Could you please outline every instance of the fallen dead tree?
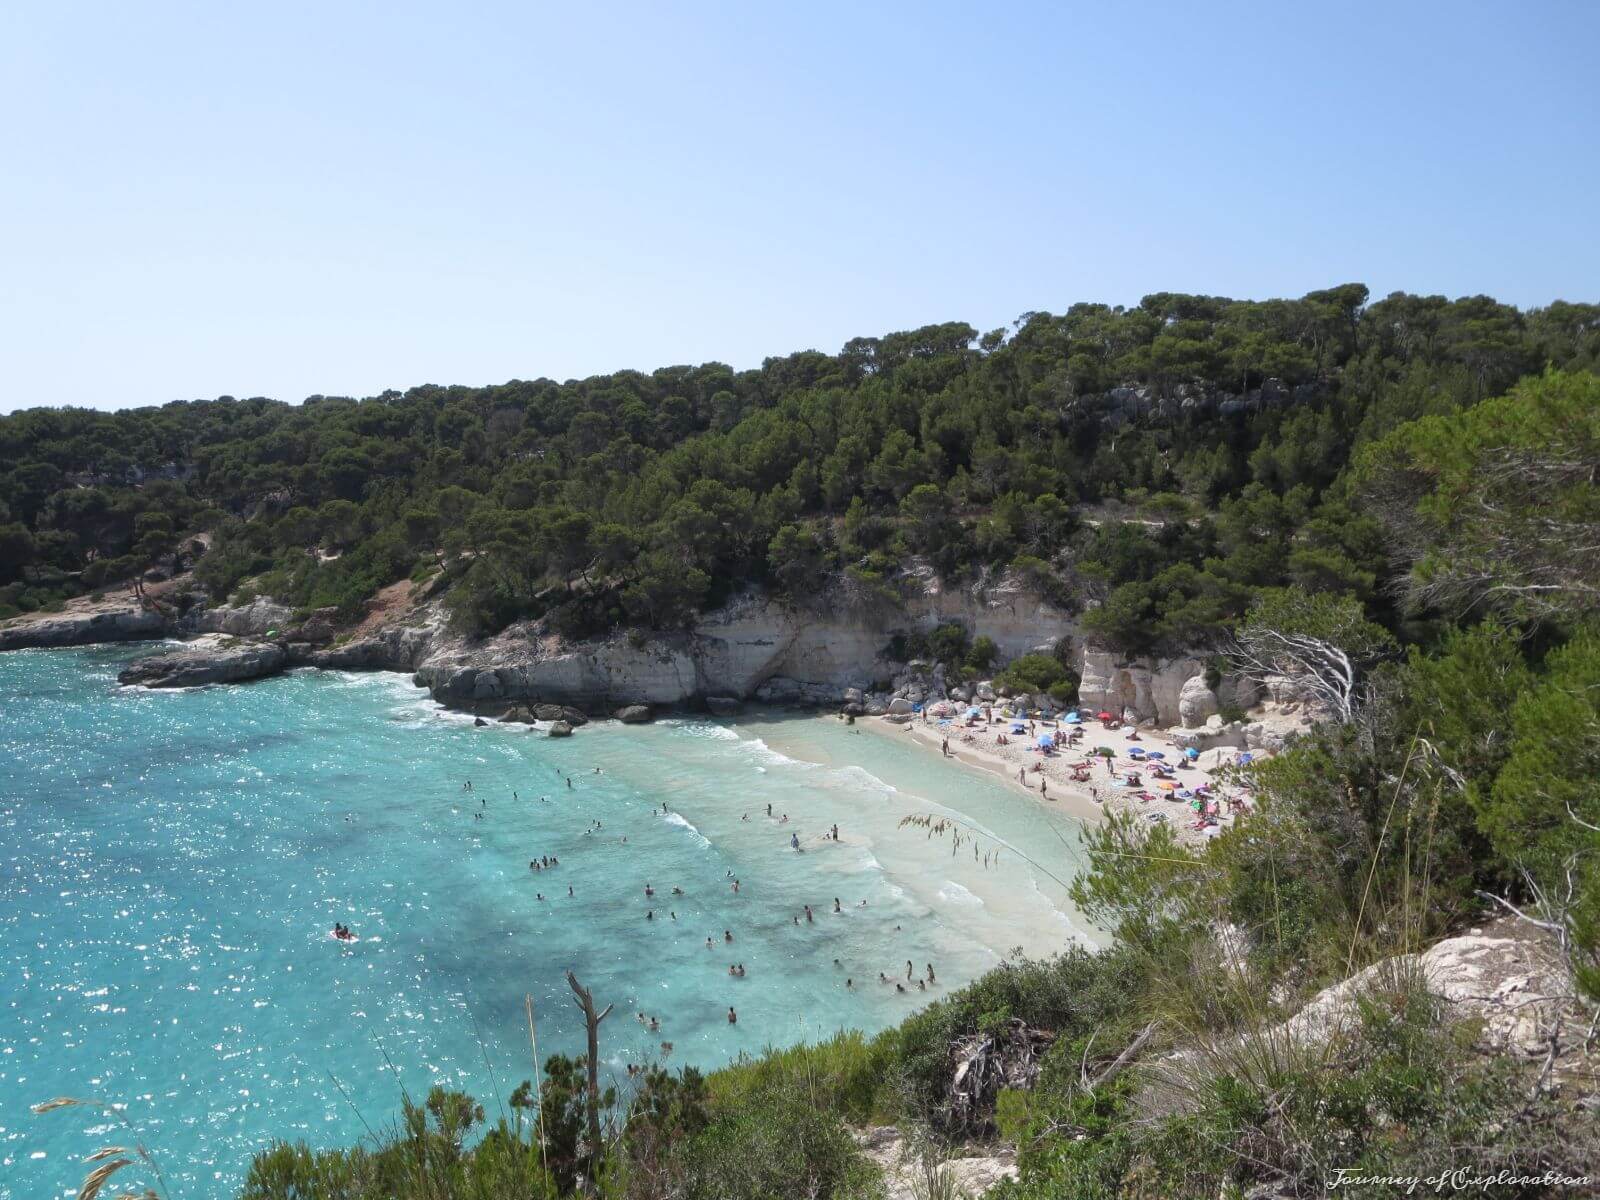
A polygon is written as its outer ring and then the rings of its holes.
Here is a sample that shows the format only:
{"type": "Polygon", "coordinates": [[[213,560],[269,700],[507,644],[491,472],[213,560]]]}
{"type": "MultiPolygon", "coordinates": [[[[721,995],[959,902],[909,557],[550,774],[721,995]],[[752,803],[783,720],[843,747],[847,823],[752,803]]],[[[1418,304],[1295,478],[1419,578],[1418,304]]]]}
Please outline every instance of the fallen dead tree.
{"type": "Polygon", "coordinates": [[[1042,1058],[1055,1039],[1054,1032],[1029,1027],[1020,1019],[1012,1018],[990,1032],[982,1032],[955,1041],[950,1048],[950,1060],[953,1070],[945,1112],[945,1125],[951,1132],[974,1133],[986,1128],[991,1122],[996,1100],[1001,1089],[1024,1089],[1032,1087],[1038,1076],[1042,1058]]]}

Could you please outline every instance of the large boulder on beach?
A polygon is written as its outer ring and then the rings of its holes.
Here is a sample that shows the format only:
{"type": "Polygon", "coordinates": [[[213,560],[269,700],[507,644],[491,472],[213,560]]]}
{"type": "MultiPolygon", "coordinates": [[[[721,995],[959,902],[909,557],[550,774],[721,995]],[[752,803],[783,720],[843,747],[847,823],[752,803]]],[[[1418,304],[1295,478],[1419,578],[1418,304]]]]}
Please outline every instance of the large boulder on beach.
{"type": "Polygon", "coordinates": [[[707,709],[713,715],[726,717],[738,714],[744,708],[741,700],[735,697],[721,696],[711,696],[706,698],[707,709]]]}
{"type": "Polygon", "coordinates": [[[1180,725],[1191,728],[1204,724],[1209,718],[1220,713],[1220,702],[1215,692],[1208,686],[1204,675],[1194,675],[1181,686],[1178,697],[1178,713],[1180,725]]]}
{"type": "Polygon", "coordinates": [[[549,737],[570,737],[573,733],[573,727],[564,721],[557,720],[551,724],[547,732],[549,737]]]}
{"type": "Polygon", "coordinates": [[[278,644],[203,637],[184,649],[136,660],[118,673],[119,683],[154,688],[177,688],[242,682],[278,674],[288,663],[287,651],[278,644]]]}
{"type": "Polygon", "coordinates": [[[646,723],[652,719],[652,710],[648,705],[636,704],[624,706],[615,710],[612,716],[618,721],[629,724],[646,723]]]}
{"type": "Polygon", "coordinates": [[[588,717],[580,710],[572,706],[543,703],[531,706],[532,716],[541,721],[563,721],[575,728],[588,723],[588,717]]]}
{"type": "Polygon", "coordinates": [[[892,715],[908,715],[914,712],[914,704],[906,697],[897,697],[888,704],[887,712],[892,715]]]}
{"type": "Polygon", "coordinates": [[[861,703],[865,700],[861,688],[851,687],[846,687],[843,691],[841,697],[842,702],[847,704],[852,703],[861,703]]]}
{"type": "Polygon", "coordinates": [[[532,723],[535,718],[530,710],[525,706],[513,706],[504,713],[499,719],[502,723],[532,723]]]}

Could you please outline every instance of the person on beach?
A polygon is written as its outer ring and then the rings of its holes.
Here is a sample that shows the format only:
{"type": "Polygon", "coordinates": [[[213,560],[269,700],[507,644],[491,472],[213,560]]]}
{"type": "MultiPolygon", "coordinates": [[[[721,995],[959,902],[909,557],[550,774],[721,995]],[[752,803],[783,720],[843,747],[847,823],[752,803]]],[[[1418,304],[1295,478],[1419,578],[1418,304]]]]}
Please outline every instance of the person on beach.
{"type": "Polygon", "coordinates": [[[647,882],[644,889],[644,893],[647,898],[654,896],[654,888],[647,882]]]}
{"type": "Polygon", "coordinates": [[[839,898],[834,898],[833,903],[833,911],[837,914],[841,913],[841,906],[839,898]]]}
{"type": "Polygon", "coordinates": [[[736,877],[732,882],[732,890],[734,894],[738,894],[740,887],[740,882],[736,877]]]}
{"type": "Polygon", "coordinates": [[[831,826],[832,838],[836,842],[840,840],[839,829],[836,823],[831,826]]]}
{"type": "Polygon", "coordinates": [[[737,1023],[737,1017],[736,1012],[733,1006],[729,1006],[727,1016],[727,1020],[730,1025],[737,1023]]]}
{"type": "Polygon", "coordinates": [[[853,990],[853,979],[847,977],[846,986],[847,990],[853,990]]]}
{"type": "Polygon", "coordinates": [[[766,806],[766,815],[770,818],[772,815],[772,805],[769,801],[766,806]]]}
{"type": "Polygon", "coordinates": [[[912,961],[908,960],[906,964],[906,977],[909,981],[912,978],[914,969],[912,961]]]}
{"type": "Polygon", "coordinates": [[[797,850],[799,849],[799,844],[797,834],[793,833],[791,835],[791,848],[797,850]]]}
{"type": "Polygon", "coordinates": [[[813,924],[814,922],[811,906],[805,904],[804,908],[807,924],[813,924]]]}
{"type": "Polygon", "coordinates": [[[931,984],[936,982],[934,970],[931,963],[927,963],[926,973],[927,982],[931,984]]]}
{"type": "Polygon", "coordinates": [[[651,910],[647,910],[647,921],[653,921],[653,909],[651,910]]]}
{"type": "Polygon", "coordinates": [[[734,939],[733,938],[730,931],[725,930],[724,935],[724,939],[725,943],[732,943],[734,939]]]}
{"type": "Polygon", "coordinates": [[[569,885],[568,894],[569,898],[574,896],[573,886],[569,885]]]}

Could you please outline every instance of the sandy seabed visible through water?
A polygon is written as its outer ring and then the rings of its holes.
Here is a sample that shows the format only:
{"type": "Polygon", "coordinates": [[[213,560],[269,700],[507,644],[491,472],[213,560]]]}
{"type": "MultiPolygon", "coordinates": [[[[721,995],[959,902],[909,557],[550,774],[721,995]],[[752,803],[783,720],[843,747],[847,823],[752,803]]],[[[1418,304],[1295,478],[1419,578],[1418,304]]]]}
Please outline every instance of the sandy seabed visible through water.
{"type": "Polygon", "coordinates": [[[250,685],[164,693],[117,687],[114,674],[138,647],[0,654],[0,979],[0,1199],[73,1194],[81,1160],[110,1130],[74,1109],[33,1117],[27,1106],[58,1095],[91,1095],[119,1102],[167,1164],[178,1195],[225,1196],[236,1190],[251,1154],[278,1138],[344,1146],[397,1114],[402,1086],[416,1096],[435,1083],[470,1090],[491,1112],[532,1069],[523,998],[534,1001],[542,1054],[577,1051],[581,1032],[561,973],[570,968],[616,1012],[603,1031],[606,1066],[625,1084],[625,1065],[654,1059],[712,1068],[740,1055],[850,1028],[878,1031],[999,962],[1013,946],[1039,956],[1090,936],[1059,884],[1021,859],[1022,852],[1063,881],[1080,869],[1076,823],[1007,786],[826,718],[757,715],[732,723],[683,716],[640,727],[595,722],[565,740],[443,711],[405,677],[304,671],[250,685]],[[981,835],[957,848],[900,822],[918,812],[955,817],[981,835]],[[906,964],[933,989],[879,984],[880,972],[905,984],[906,964]],[[329,937],[335,920],[356,931],[351,945],[329,937]],[[561,865],[531,872],[528,860],[551,856],[561,865]]]}

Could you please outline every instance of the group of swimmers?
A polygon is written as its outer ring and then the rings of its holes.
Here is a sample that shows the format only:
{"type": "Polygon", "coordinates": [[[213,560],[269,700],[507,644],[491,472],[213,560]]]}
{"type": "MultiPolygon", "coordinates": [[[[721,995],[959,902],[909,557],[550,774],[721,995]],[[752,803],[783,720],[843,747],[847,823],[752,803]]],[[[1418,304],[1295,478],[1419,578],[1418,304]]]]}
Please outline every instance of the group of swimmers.
{"type": "Polygon", "coordinates": [[[354,940],[354,934],[348,927],[336,921],[333,931],[333,936],[340,940],[354,940]]]}

